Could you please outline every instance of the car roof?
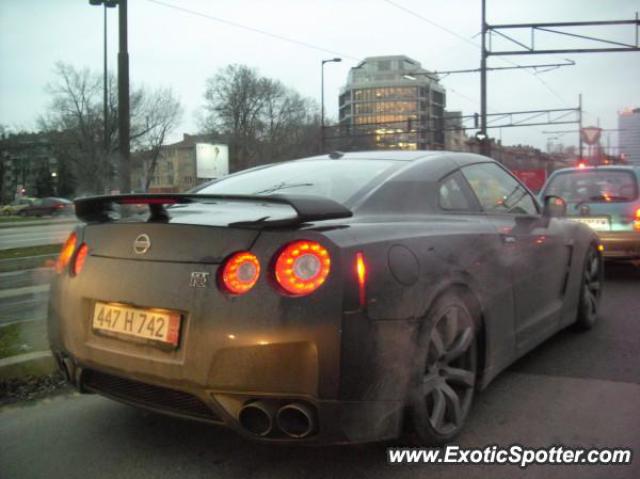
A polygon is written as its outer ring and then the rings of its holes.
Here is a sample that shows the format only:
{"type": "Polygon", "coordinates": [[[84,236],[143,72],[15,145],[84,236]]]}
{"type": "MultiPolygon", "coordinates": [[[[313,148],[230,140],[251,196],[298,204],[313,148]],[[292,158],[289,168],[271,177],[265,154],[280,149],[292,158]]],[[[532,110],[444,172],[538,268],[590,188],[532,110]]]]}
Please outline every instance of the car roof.
{"type": "Polygon", "coordinates": [[[576,167],[571,167],[559,169],[554,171],[553,174],[560,173],[579,171],[624,171],[637,172],[640,168],[635,165],[599,165],[595,166],[587,166],[582,168],[576,167]]]}
{"type": "Polygon", "coordinates": [[[475,154],[455,152],[444,150],[372,150],[370,151],[344,152],[333,152],[328,154],[309,157],[301,159],[301,161],[326,159],[337,160],[381,160],[404,161],[409,162],[419,160],[425,160],[446,157],[453,157],[460,163],[464,164],[471,163],[476,163],[480,161],[494,161],[490,158],[475,154]]]}

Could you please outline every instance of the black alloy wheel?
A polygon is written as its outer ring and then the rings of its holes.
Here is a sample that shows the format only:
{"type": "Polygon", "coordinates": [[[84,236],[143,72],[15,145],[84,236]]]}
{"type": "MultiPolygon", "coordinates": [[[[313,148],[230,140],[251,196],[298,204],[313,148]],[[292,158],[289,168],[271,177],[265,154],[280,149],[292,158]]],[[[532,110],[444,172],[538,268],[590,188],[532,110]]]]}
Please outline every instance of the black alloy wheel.
{"type": "Polygon", "coordinates": [[[580,278],[581,286],[577,317],[576,324],[580,329],[587,330],[592,328],[596,322],[598,316],[599,308],[602,292],[602,288],[604,276],[604,272],[602,256],[593,244],[588,250],[585,258],[582,277],[580,278]]]}
{"type": "Polygon", "coordinates": [[[421,444],[442,444],[452,439],[461,431],[472,404],[477,376],[476,326],[470,313],[463,301],[453,295],[447,295],[437,301],[425,325],[428,330],[421,335],[422,363],[421,371],[411,402],[413,429],[421,444]]]}

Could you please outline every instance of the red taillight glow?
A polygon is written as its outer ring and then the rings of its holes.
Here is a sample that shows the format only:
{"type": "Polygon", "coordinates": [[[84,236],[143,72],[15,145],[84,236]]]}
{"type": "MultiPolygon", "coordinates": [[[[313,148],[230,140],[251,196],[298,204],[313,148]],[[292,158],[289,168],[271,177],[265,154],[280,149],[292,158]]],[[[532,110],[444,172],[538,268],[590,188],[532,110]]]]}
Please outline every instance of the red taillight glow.
{"type": "Polygon", "coordinates": [[[637,210],[636,208],[635,215],[634,228],[635,230],[640,232],[640,208],[638,208],[637,210]]]}
{"type": "Polygon", "coordinates": [[[361,307],[365,306],[366,302],[366,281],[367,277],[366,264],[362,252],[358,252],[356,255],[356,272],[358,281],[359,293],[359,302],[361,307]]]}
{"type": "Polygon", "coordinates": [[[82,243],[78,249],[75,258],[72,269],[74,275],[78,275],[84,267],[85,261],[88,254],[89,249],[86,243],[82,243]]]}
{"type": "Polygon", "coordinates": [[[298,296],[309,294],[318,289],[325,281],[330,271],[331,262],[329,252],[317,242],[302,240],[288,244],[280,253],[275,264],[275,276],[278,283],[286,293],[298,296]]]}
{"type": "Polygon", "coordinates": [[[149,198],[143,197],[133,197],[129,198],[120,198],[117,203],[130,205],[141,204],[163,204],[172,205],[177,203],[179,201],[175,198],[157,198],[153,197],[149,198]]]}
{"type": "Polygon", "coordinates": [[[71,233],[65,242],[58,257],[56,264],[56,270],[59,274],[64,270],[69,263],[72,257],[76,247],[77,237],[75,233],[71,233]]]}
{"type": "Polygon", "coordinates": [[[260,274],[260,264],[258,258],[253,254],[249,252],[238,252],[229,257],[224,264],[220,278],[221,285],[228,293],[235,294],[243,294],[249,291],[256,283],[260,274]]]}

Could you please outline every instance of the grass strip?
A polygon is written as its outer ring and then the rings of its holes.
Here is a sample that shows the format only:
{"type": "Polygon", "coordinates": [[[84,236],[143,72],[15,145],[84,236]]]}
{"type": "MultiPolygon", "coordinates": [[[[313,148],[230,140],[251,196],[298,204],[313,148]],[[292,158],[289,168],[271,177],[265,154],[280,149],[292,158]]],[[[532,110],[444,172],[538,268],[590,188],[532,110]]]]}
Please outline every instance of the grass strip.
{"type": "Polygon", "coordinates": [[[0,250],[0,260],[22,258],[34,256],[47,255],[56,254],[60,252],[62,245],[60,244],[53,244],[47,245],[25,247],[0,250]]]}
{"type": "Polygon", "coordinates": [[[49,349],[47,336],[46,321],[26,321],[24,322],[19,322],[0,327],[0,359],[29,352],[38,351],[44,351],[49,349]]]}

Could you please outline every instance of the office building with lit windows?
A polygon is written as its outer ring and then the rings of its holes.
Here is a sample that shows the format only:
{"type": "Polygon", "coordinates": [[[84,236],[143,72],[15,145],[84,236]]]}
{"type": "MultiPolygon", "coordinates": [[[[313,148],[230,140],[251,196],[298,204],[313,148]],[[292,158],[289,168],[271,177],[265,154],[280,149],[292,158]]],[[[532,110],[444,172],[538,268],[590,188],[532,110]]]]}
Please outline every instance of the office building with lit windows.
{"type": "Polygon", "coordinates": [[[619,146],[620,154],[623,155],[628,163],[640,166],[640,107],[633,109],[626,109],[620,112],[618,118],[619,140],[619,146]]]}
{"type": "Polygon", "coordinates": [[[445,145],[444,124],[444,112],[446,101],[446,92],[432,73],[422,68],[420,63],[404,55],[369,57],[350,70],[346,85],[341,90],[339,100],[339,121],[341,138],[349,140],[348,148],[356,149],[443,149],[445,145]]]}

